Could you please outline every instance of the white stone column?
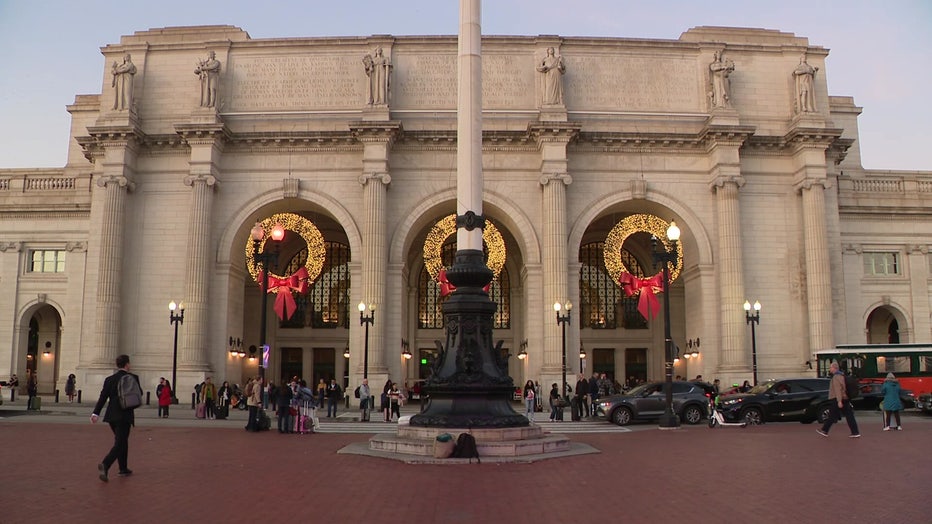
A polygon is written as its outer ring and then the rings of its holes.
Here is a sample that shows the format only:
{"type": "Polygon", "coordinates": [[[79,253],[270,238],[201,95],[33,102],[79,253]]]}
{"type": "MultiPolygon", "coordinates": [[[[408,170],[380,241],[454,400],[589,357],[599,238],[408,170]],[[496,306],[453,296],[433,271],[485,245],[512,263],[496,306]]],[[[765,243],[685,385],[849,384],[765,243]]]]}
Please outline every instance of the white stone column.
{"type": "Polygon", "coordinates": [[[96,318],[97,350],[94,360],[96,364],[103,366],[112,365],[118,353],[122,307],[121,300],[121,289],[126,193],[132,185],[125,176],[109,175],[97,179],[97,185],[105,190],[105,196],[101,227],[97,237],[100,242],[98,274],[96,318]]]}
{"type": "MultiPolygon", "coordinates": [[[[215,187],[218,181],[223,144],[228,132],[212,107],[192,115],[192,123],[181,123],[174,126],[177,133],[183,137],[190,148],[189,173],[183,180],[184,185],[191,187],[188,223],[186,233],[187,243],[184,288],[182,299],[185,304],[184,327],[179,332],[178,368],[185,371],[203,372],[209,369],[211,360],[209,353],[211,347],[217,350],[218,346],[210,344],[208,331],[209,323],[209,291],[212,245],[211,221],[215,187]]],[[[219,348],[227,345],[222,343],[219,348]]]]}
{"type": "Polygon", "coordinates": [[[213,198],[213,189],[218,180],[213,176],[208,174],[192,174],[184,178],[184,183],[192,188],[191,192],[189,226],[187,232],[188,244],[187,249],[184,299],[185,303],[185,319],[182,340],[179,350],[178,363],[180,368],[206,368],[208,361],[208,304],[211,240],[210,226],[213,198]]]}
{"type": "Polygon", "coordinates": [[[825,181],[807,179],[801,186],[803,209],[803,220],[806,261],[805,259],[809,321],[809,344],[812,351],[834,347],[831,299],[831,285],[828,246],[826,238],[825,197],[825,181]]]}
{"type": "MultiPolygon", "coordinates": [[[[363,239],[364,251],[362,261],[363,289],[361,301],[376,306],[374,323],[369,326],[369,344],[368,365],[369,375],[385,373],[387,369],[384,335],[388,308],[399,305],[386,303],[385,280],[388,264],[386,220],[386,187],[391,181],[390,174],[382,172],[365,174],[359,177],[359,182],[363,185],[365,214],[363,230],[363,239]]],[[[357,327],[364,330],[366,326],[358,326],[358,322],[351,322],[357,327]]],[[[358,367],[362,370],[362,358],[358,367]]]]}
{"type": "Polygon", "coordinates": [[[540,178],[540,182],[543,187],[542,222],[542,241],[544,285],[544,297],[546,301],[544,308],[544,332],[545,336],[544,357],[541,369],[542,376],[554,373],[562,373],[562,327],[557,324],[555,313],[550,306],[557,302],[563,303],[575,301],[568,296],[569,290],[567,283],[568,270],[567,261],[566,188],[573,180],[567,173],[545,173],[540,178]]]}
{"type": "Polygon", "coordinates": [[[922,244],[907,245],[908,269],[910,277],[910,292],[912,300],[912,318],[914,323],[911,330],[911,336],[905,340],[901,337],[901,343],[916,343],[929,340],[932,335],[932,326],[930,326],[930,296],[928,283],[929,275],[928,245],[922,244]]]}
{"type": "Polygon", "coordinates": [[[745,297],[740,214],[738,191],[745,180],[740,177],[719,177],[713,186],[716,198],[718,249],[719,306],[719,313],[721,321],[720,369],[724,372],[743,372],[750,369],[749,352],[745,350],[745,320],[741,310],[745,297]]]}

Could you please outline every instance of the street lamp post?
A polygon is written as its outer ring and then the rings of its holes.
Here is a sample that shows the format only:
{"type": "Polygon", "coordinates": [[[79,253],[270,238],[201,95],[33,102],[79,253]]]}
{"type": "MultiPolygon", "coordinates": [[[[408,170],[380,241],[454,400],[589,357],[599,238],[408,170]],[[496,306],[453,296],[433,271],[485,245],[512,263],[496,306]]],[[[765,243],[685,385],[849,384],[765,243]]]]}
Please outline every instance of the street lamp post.
{"type": "Polygon", "coordinates": [[[558,302],[553,304],[553,307],[556,313],[557,322],[562,328],[562,390],[561,397],[565,399],[567,395],[566,362],[566,324],[571,323],[571,313],[572,305],[569,301],[562,305],[558,302]],[[561,309],[565,309],[566,313],[564,316],[560,314],[561,309]]]}
{"type": "MultiPolygon", "coordinates": [[[[265,384],[265,364],[264,360],[267,349],[267,332],[269,268],[277,264],[278,251],[270,251],[263,248],[263,244],[266,239],[266,232],[259,221],[251,230],[251,235],[253,242],[253,255],[257,265],[261,268],[261,290],[262,296],[260,334],[260,350],[258,366],[258,374],[261,386],[265,384]]],[[[277,223],[272,230],[270,236],[273,241],[280,242],[284,237],[284,228],[277,223]]]]}
{"type": "Polygon", "coordinates": [[[756,386],[758,382],[757,374],[756,337],[755,325],[759,324],[760,320],[760,315],[761,305],[759,301],[755,301],[753,305],[754,315],[750,313],[752,307],[749,301],[746,300],[743,307],[746,313],[746,323],[751,325],[752,339],[752,374],[753,384],[756,386]]]}
{"type": "Polygon", "coordinates": [[[674,345],[672,339],[670,321],[669,267],[671,263],[675,266],[678,262],[677,242],[681,232],[672,220],[667,231],[667,237],[671,244],[669,251],[665,246],[661,248],[655,236],[653,240],[653,257],[655,264],[662,262],[662,289],[664,296],[664,326],[665,348],[665,382],[664,386],[665,398],[665,411],[659,422],[659,427],[669,429],[679,427],[679,421],[673,410],[672,383],[673,375],[673,357],[674,345]]]}
{"type": "Polygon", "coordinates": [[[367,305],[361,301],[358,305],[358,309],[360,313],[360,325],[365,325],[364,348],[363,375],[364,380],[368,378],[368,364],[369,342],[369,326],[374,323],[374,318],[375,304],[371,304],[367,305]],[[368,315],[363,315],[368,307],[369,313],[368,315]]]}
{"type": "Polygon", "coordinates": [[[174,342],[173,357],[172,372],[171,393],[172,397],[171,400],[172,404],[177,404],[178,400],[176,394],[177,384],[176,380],[177,368],[178,336],[178,325],[184,322],[184,303],[177,304],[173,301],[169,302],[170,318],[170,323],[174,325],[174,342]],[[179,312],[176,316],[175,312],[176,308],[179,312]]]}
{"type": "Polygon", "coordinates": [[[408,377],[408,362],[413,356],[409,349],[409,343],[406,339],[402,339],[401,343],[403,348],[402,355],[404,362],[404,377],[403,382],[406,386],[408,377]]]}

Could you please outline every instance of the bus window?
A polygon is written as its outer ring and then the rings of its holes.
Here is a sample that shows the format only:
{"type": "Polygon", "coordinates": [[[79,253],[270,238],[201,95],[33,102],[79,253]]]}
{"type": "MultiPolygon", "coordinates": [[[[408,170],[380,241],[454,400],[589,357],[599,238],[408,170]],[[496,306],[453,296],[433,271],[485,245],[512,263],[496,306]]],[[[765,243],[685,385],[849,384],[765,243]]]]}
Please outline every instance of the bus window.
{"type": "Polygon", "coordinates": [[[890,372],[897,373],[911,373],[911,360],[909,356],[878,356],[876,358],[877,368],[878,372],[885,374],[890,372]]]}
{"type": "Polygon", "coordinates": [[[919,356],[919,371],[927,373],[932,371],[932,356],[919,356]]]}

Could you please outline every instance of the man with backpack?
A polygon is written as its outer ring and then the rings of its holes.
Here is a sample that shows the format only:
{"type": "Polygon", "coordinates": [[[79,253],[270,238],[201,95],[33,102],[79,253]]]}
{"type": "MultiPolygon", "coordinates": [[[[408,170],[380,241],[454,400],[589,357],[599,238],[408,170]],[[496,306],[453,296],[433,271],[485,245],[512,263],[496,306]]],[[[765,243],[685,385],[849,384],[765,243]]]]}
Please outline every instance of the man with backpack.
{"type": "Polygon", "coordinates": [[[824,422],[822,428],[816,431],[823,437],[827,437],[831,426],[844,414],[851,433],[848,438],[859,438],[860,434],[850,400],[852,397],[857,395],[857,385],[856,378],[852,377],[854,381],[854,391],[850,393],[848,391],[846,376],[839,369],[837,362],[830,363],[830,371],[831,379],[829,391],[829,395],[831,411],[828,417],[824,422]]]}
{"type": "Polygon", "coordinates": [[[99,479],[104,482],[108,482],[108,471],[113,462],[118,462],[120,476],[129,476],[133,472],[127,467],[128,455],[128,441],[131,428],[134,424],[134,411],[141,403],[142,392],[137,375],[129,373],[130,365],[130,359],[128,355],[121,355],[116,358],[115,364],[119,370],[105,379],[100,395],[90,418],[92,423],[96,423],[105,403],[109,404],[103,420],[109,424],[114,435],[114,443],[109,452],[98,466],[99,479]]]}

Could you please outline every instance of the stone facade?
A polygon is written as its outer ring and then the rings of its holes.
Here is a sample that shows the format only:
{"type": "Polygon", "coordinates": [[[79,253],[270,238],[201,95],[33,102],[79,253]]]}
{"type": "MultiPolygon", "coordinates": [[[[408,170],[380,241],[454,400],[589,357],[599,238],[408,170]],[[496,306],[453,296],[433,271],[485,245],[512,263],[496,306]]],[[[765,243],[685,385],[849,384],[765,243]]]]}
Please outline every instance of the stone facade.
{"type": "MultiPolygon", "coordinates": [[[[234,26],[153,29],[136,33],[102,49],[106,65],[100,94],[75,97],[68,162],[64,169],[0,170],[0,295],[7,297],[0,314],[0,377],[37,368],[42,392],[62,389],[70,372],[86,392],[97,389],[118,353],[130,353],[148,391],[172,370],[174,330],[165,320],[169,300],[186,301],[185,319],[179,330],[177,391],[182,399],[207,375],[237,383],[256,372],[256,363],[229,353],[231,339],[258,346],[261,294],[245,265],[252,225],[276,213],[295,213],[314,223],[327,241],[348,246],[346,293],[339,327],[282,328],[270,312],[268,378],[347,376],[352,390],[362,377],[366,349],[370,384],[417,379],[422,367],[400,357],[404,346],[420,357],[445,337],[440,329],[419,329],[424,240],[434,223],[456,210],[456,39],[451,36],[255,39],[234,26]],[[359,301],[378,305],[368,336],[351,315],[359,301]],[[36,252],[65,259],[62,272],[35,270],[36,252]],[[110,66],[129,57],[135,70],[130,79],[110,66]]],[[[569,300],[576,305],[566,332],[568,381],[580,367],[576,347],[588,351],[588,369],[660,379],[663,372],[663,320],[654,319],[639,328],[605,329],[594,316],[581,247],[601,241],[623,217],[645,213],[676,222],[682,230],[683,270],[670,289],[672,334],[679,347],[701,338],[700,357],[677,364],[675,373],[737,382],[751,377],[751,334],[741,309],[745,299],[764,303],[756,338],[759,377],[803,375],[814,351],[842,343],[931,341],[928,245],[932,242],[932,172],[870,171],[859,166],[856,105],[852,99],[827,94],[825,49],[791,34],[771,30],[698,27],[673,40],[541,37],[484,37],[482,48],[484,214],[503,232],[507,254],[509,324],[494,335],[513,356],[524,347],[529,358],[509,364],[513,381],[561,382],[563,339],[550,304],[569,300]],[[796,70],[803,58],[813,70],[811,100],[800,112],[796,70]],[[725,67],[727,79],[710,77],[725,67]]],[[[641,232],[623,245],[649,275],[654,274],[649,237],[641,232]]],[[[305,247],[300,236],[289,234],[278,255],[284,265],[305,247]]]]}

